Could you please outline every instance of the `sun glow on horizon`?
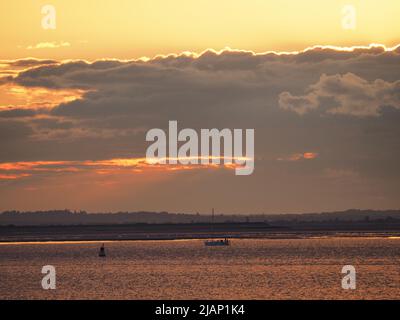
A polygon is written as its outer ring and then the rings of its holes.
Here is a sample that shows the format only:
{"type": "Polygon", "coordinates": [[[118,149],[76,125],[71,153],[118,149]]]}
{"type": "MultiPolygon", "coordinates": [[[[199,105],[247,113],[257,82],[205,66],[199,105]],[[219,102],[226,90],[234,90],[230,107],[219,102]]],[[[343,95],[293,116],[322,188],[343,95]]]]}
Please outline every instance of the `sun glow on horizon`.
{"type": "Polygon", "coordinates": [[[0,163],[0,180],[14,180],[29,177],[36,175],[50,173],[74,173],[86,171],[90,171],[99,174],[114,174],[121,170],[127,170],[132,173],[141,173],[145,171],[155,172],[156,171],[182,171],[204,169],[217,169],[219,168],[233,170],[244,165],[241,164],[247,160],[254,160],[246,157],[226,157],[222,156],[218,157],[214,156],[204,157],[199,156],[197,157],[187,157],[152,159],[148,159],[144,157],[132,158],[119,158],[104,160],[65,161],[32,161],[10,162],[0,163]],[[193,160],[194,158],[199,160],[197,165],[192,164],[188,165],[182,164],[169,164],[168,160],[193,160]],[[208,163],[202,162],[203,159],[208,159],[208,163]],[[161,165],[162,160],[167,162],[161,165]],[[219,163],[215,163],[214,160],[218,160],[219,163]]]}

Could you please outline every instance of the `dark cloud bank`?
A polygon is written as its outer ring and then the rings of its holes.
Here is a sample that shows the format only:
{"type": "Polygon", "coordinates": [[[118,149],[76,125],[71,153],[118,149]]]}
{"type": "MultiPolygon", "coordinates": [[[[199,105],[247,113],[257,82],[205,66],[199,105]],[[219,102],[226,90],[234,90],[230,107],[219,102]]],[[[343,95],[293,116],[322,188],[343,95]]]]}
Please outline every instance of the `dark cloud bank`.
{"type": "MultiPolygon", "coordinates": [[[[216,174],[192,183],[193,190],[203,198],[219,189],[220,197],[211,197],[229,210],[234,208],[258,211],[343,209],[348,207],[377,208],[399,207],[400,113],[400,47],[387,52],[382,46],[345,51],[323,48],[316,48],[297,54],[281,55],[270,53],[256,55],[245,51],[205,52],[199,56],[182,55],[155,58],[149,61],[98,61],[94,62],[74,61],[62,63],[25,61],[25,65],[36,66],[4,81],[26,87],[42,87],[50,89],[78,89],[87,90],[82,99],[58,105],[50,111],[35,111],[17,110],[0,112],[0,161],[69,160],[103,159],[128,156],[137,157],[145,156],[145,134],[148,129],[158,127],[166,129],[170,120],[178,120],[179,128],[254,128],[256,135],[256,158],[255,173],[246,179],[229,177],[222,179],[216,174]],[[314,151],[319,157],[289,162],[290,155],[314,151]],[[205,187],[216,180],[215,189],[205,187]]],[[[185,178],[177,178],[175,192],[183,191],[190,182],[185,178]]],[[[185,209],[196,205],[195,195],[183,200],[185,209]]],[[[159,203],[173,204],[174,198],[169,203],[163,195],[159,203]]],[[[182,209],[171,205],[168,209],[182,209]]]]}

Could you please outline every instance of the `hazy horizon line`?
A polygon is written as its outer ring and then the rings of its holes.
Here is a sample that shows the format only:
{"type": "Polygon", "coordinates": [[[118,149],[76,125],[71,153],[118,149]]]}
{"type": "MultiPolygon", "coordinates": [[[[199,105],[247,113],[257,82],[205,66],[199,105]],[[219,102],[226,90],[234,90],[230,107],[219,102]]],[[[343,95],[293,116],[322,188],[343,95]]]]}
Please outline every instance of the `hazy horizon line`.
{"type": "MultiPolygon", "coordinates": [[[[105,212],[97,211],[90,211],[81,209],[77,210],[73,209],[68,209],[57,209],[35,210],[18,210],[14,209],[6,210],[1,210],[0,214],[9,213],[39,213],[62,212],[67,212],[73,214],[108,214],[122,214],[141,213],[164,214],[187,215],[212,215],[212,210],[209,212],[175,212],[163,211],[141,210],[125,211],[127,210],[109,211],[103,211],[105,212]]],[[[313,214],[340,213],[355,211],[363,212],[367,211],[374,212],[387,212],[396,211],[400,212],[400,208],[382,209],[369,209],[351,208],[340,210],[316,211],[312,211],[308,212],[304,211],[300,212],[269,213],[263,212],[265,213],[231,213],[222,211],[220,212],[216,211],[215,215],[280,215],[290,215],[313,214]]]]}

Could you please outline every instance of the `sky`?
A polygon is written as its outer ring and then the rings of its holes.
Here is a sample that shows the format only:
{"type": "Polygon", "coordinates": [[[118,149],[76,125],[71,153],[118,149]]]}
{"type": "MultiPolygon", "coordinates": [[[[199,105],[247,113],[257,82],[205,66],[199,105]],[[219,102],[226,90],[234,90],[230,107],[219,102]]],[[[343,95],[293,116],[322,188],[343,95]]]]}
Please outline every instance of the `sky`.
{"type": "Polygon", "coordinates": [[[130,59],[145,56],[152,57],[159,54],[178,53],[184,51],[201,52],[209,48],[220,50],[226,47],[262,52],[271,50],[284,51],[301,50],[312,45],[335,45],[339,46],[366,45],[374,42],[392,46],[400,42],[398,31],[400,27],[400,2],[396,0],[303,0],[299,1],[291,0],[205,0],[199,1],[165,0],[54,0],[50,1],[28,0],[3,0],[0,4],[0,36],[2,43],[0,58],[24,58],[31,55],[40,58],[67,59],[86,59],[90,60],[106,58],[130,59]],[[40,9],[48,3],[56,8],[56,30],[44,30],[41,25],[42,14],[40,9]],[[343,7],[349,4],[353,5],[356,10],[357,23],[355,29],[348,30],[342,29],[343,7]],[[52,50],[44,48],[38,49],[27,49],[41,43],[69,44],[52,50]]]}
{"type": "Polygon", "coordinates": [[[26,210],[69,209],[93,211],[134,211],[209,212],[213,206],[220,213],[273,213],[329,211],[357,208],[386,209],[400,207],[400,174],[398,168],[400,157],[400,38],[400,2],[388,0],[318,1],[258,1],[158,1],[50,1],[3,0],[0,7],[0,210],[26,210]],[[230,166],[174,165],[159,166],[146,162],[146,132],[153,128],[167,129],[171,120],[177,120],[179,128],[255,129],[255,172],[248,176],[237,176],[230,166]],[[44,29],[42,6],[52,4],[56,11],[55,29],[44,29]],[[355,14],[350,26],[345,5],[352,5],[355,14]]]}

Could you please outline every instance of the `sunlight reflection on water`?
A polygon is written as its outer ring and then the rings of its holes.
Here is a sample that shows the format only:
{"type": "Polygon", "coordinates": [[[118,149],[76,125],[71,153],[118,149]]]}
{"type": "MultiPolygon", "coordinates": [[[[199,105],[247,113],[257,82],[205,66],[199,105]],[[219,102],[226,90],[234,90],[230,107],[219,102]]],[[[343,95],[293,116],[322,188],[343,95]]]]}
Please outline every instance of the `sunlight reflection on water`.
{"type": "Polygon", "coordinates": [[[138,241],[106,242],[107,258],[98,258],[99,242],[15,244],[0,244],[0,299],[209,299],[400,299],[400,269],[399,265],[400,245],[399,237],[385,238],[333,238],[274,240],[233,240],[231,247],[205,247],[202,240],[166,241],[138,241]],[[57,290],[41,290],[41,266],[50,264],[57,268],[57,290]],[[348,264],[355,265],[357,272],[357,289],[352,291],[341,289],[341,267],[348,264]]]}

